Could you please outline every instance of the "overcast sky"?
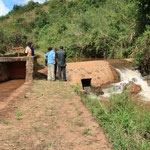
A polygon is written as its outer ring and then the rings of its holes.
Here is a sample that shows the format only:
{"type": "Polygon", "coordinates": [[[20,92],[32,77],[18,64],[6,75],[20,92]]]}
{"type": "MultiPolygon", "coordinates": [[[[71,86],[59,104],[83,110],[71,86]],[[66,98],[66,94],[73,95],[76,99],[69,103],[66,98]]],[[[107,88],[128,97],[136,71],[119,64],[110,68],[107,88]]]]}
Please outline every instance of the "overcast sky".
{"type": "MultiPolygon", "coordinates": [[[[31,1],[29,0],[0,0],[0,16],[6,15],[9,11],[11,11],[14,5],[24,5],[28,3],[28,1],[31,1]]],[[[32,0],[35,2],[43,3],[45,0],[32,0]]]]}

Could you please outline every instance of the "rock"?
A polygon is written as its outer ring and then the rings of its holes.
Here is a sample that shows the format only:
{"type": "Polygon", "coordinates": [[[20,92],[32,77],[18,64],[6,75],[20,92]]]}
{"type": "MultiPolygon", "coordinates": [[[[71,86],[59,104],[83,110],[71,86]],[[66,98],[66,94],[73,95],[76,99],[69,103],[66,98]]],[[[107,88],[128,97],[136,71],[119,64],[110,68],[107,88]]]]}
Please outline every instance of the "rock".
{"type": "Polygon", "coordinates": [[[91,91],[91,86],[85,86],[84,89],[87,93],[90,93],[91,91]]]}
{"type": "Polygon", "coordinates": [[[125,84],[124,90],[127,89],[128,89],[129,93],[132,94],[136,94],[140,92],[141,90],[141,86],[134,83],[135,82],[130,81],[126,86],[125,84]]]}
{"type": "Polygon", "coordinates": [[[148,85],[150,86],[150,80],[147,80],[148,85]]]}
{"type": "Polygon", "coordinates": [[[81,93],[81,94],[85,95],[83,94],[87,94],[87,92],[85,90],[81,89],[80,91],[81,93]]]}
{"type": "Polygon", "coordinates": [[[114,83],[116,83],[120,81],[120,76],[118,72],[112,67],[110,65],[110,68],[114,77],[114,83]]]}
{"type": "Polygon", "coordinates": [[[146,79],[149,86],[150,86],[150,75],[147,75],[146,79]]]}
{"type": "Polygon", "coordinates": [[[104,93],[101,87],[91,87],[91,91],[97,94],[98,95],[103,95],[104,93]]]}

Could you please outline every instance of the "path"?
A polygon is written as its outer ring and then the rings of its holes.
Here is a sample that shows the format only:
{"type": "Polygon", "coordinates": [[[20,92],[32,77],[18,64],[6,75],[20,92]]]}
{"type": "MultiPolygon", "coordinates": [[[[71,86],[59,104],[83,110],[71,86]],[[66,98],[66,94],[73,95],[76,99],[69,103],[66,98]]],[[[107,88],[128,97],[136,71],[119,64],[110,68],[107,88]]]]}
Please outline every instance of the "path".
{"type": "Polygon", "coordinates": [[[33,85],[29,87],[28,91],[17,98],[16,97],[6,111],[0,111],[0,149],[3,150],[110,150],[110,145],[107,141],[105,136],[102,130],[99,126],[95,119],[85,107],[82,103],[80,98],[74,93],[67,82],[58,82],[60,81],[52,82],[48,82],[44,80],[35,80],[33,85]]]}

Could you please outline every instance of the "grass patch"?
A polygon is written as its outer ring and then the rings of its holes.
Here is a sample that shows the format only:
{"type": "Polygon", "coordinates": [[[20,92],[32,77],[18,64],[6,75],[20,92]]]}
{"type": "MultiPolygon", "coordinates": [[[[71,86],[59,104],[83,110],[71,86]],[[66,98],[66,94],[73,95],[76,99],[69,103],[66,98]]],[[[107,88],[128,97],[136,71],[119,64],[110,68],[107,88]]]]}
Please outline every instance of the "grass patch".
{"type": "Polygon", "coordinates": [[[8,125],[10,123],[8,121],[4,120],[2,121],[4,125],[5,124],[8,125]]]}
{"type": "Polygon", "coordinates": [[[83,112],[79,111],[78,110],[78,114],[79,116],[83,114],[83,112]]]}
{"type": "Polygon", "coordinates": [[[24,118],[19,117],[17,118],[15,119],[17,120],[22,120],[24,118]]]}
{"type": "Polygon", "coordinates": [[[19,112],[15,114],[17,115],[15,116],[19,116],[16,118],[16,120],[22,120],[24,118],[20,117],[20,116],[24,115],[23,114],[19,112]]]}
{"type": "Polygon", "coordinates": [[[23,114],[19,112],[20,113],[16,113],[17,116],[22,116],[23,114]]]}
{"type": "Polygon", "coordinates": [[[53,113],[51,112],[50,111],[49,116],[53,116],[53,113]]]}
{"type": "Polygon", "coordinates": [[[51,147],[52,146],[52,142],[48,142],[46,145],[46,147],[51,147]]]}
{"type": "Polygon", "coordinates": [[[90,129],[88,128],[84,130],[82,134],[82,136],[87,135],[89,133],[90,129]]]}
{"type": "Polygon", "coordinates": [[[18,106],[14,106],[13,108],[18,109],[18,106]]]}
{"type": "MultiPolygon", "coordinates": [[[[75,91],[81,96],[82,100],[91,113],[94,115],[104,130],[107,137],[112,144],[113,148],[117,150],[134,150],[132,149],[141,150],[150,150],[150,112],[146,111],[143,106],[139,105],[133,100],[128,97],[128,92],[124,91],[121,95],[117,95],[111,96],[112,97],[108,100],[108,104],[103,105],[98,99],[92,99],[88,98],[84,93],[84,95],[80,93],[77,87],[75,87],[75,91]]],[[[83,133],[83,135],[88,133],[89,129],[86,129],[83,133]]]]}

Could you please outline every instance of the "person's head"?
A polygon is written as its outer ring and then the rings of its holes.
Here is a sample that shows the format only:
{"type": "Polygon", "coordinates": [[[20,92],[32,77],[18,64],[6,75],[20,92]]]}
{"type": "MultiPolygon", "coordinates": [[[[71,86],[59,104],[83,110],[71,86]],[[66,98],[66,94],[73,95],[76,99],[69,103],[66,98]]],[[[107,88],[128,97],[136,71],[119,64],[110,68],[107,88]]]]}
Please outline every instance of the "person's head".
{"type": "Polygon", "coordinates": [[[48,51],[51,51],[52,49],[52,47],[50,47],[49,46],[48,51]]]}
{"type": "Polygon", "coordinates": [[[63,50],[63,46],[59,46],[61,47],[59,48],[63,50]]]}
{"type": "Polygon", "coordinates": [[[28,42],[27,45],[28,46],[30,47],[32,44],[31,42],[28,42]]]}
{"type": "Polygon", "coordinates": [[[56,53],[57,50],[56,47],[53,47],[53,49],[56,53]]]}
{"type": "Polygon", "coordinates": [[[31,46],[33,46],[33,42],[31,41],[30,40],[31,46]]]}

